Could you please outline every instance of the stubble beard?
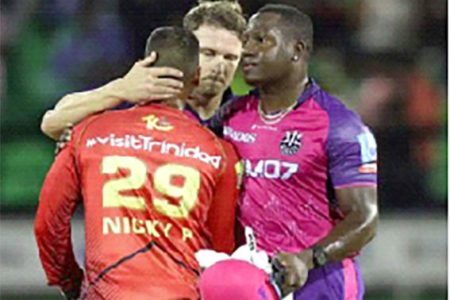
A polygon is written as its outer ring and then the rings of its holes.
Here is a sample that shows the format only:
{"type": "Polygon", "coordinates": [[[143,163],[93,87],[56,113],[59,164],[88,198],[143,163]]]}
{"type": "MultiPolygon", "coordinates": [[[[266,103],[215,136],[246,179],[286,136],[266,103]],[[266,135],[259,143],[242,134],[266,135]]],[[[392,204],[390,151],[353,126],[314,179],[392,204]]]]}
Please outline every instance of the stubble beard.
{"type": "Polygon", "coordinates": [[[208,104],[211,100],[222,92],[222,90],[218,85],[208,84],[202,84],[194,90],[192,94],[192,99],[193,97],[198,104],[198,105],[203,106],[208,104]]]}

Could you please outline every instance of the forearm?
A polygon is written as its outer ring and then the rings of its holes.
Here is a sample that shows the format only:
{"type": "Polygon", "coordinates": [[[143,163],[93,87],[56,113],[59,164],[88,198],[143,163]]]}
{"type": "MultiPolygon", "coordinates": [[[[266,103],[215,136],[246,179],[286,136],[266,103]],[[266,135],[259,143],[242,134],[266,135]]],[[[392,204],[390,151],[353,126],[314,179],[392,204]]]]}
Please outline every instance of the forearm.
{"type": "Polygon", "coordinates": [[[364,245],[371,241],[375,235],[378,221],[378,216],[375,212],[368,216],[361,217],[360,213],[352,212],[345,217],[345,219],[338,223],[330,233],[316,245],[322,246],[327,254],[328,260],[333,261],[339,261],[356,253],[362,249],[364,245]]]}
{"type": "Polygon", "coordinates": [[[39,250],[39,256],[47,278],[47,283],[52,286],[58,286],[64,291],[68,291],[79,288],[83,277],[83,273],[74,256],[71,243],[65,242],[68,239],[62,239],[64,242],[61,242],[61,236],[55,236],[50,233],[54,230],[51,228],[44,228],[40,225],[35,229],[36,233],[36,238],[39,250]]]}
{"type": "Polygon", "coordinates": [[[357,187],[335,190],[336,194],[336,199],[344,217],[341,221],[338,221],[329,234],[322,239],[312,247],[321,246],[324,250],[328,261],[338,261],[353,255],[362,249],[364,245],[371,241],[376,233],[378,220],[377,192],[376,187],[357,187]]]}
{"type": "Polygon", "coordinates": [[[124,99],[121,86],[122,82],[122,79],[117,79],[97,89],[88,91],[69,94],[63,97],[57,104],[53,110],[47,111],[43,118],[41,125],[41,130],[47,135],[53,139],[58,139],[64,129],[70,124],[74,125],[91,115],[114,107],[120,104],[124,99]]]}

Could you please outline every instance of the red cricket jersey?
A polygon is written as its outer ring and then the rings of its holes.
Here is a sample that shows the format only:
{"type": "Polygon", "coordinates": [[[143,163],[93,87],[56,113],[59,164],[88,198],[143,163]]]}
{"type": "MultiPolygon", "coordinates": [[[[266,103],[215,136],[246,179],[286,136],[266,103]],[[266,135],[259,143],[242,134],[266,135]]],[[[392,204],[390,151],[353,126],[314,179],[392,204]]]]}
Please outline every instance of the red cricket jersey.
{"type": "Polygon", "coordinates": [[[238,192],[237,155],[231,145],[219,139],[183,112],[161,104],[154,104],[121,111],[107,112],[87,119],[75,127],[72,139],[57,157],[46,178],[41,192],[35,227],[40,257],[50,285],[57,285],[66,291],[74,288],[83,274],[74,258],[70,234],[70,219],[78,203],[83,202],[85,215],[86,256],[85,261],[86,275],[83,280],[82,297],[90,299],[199,299],[196,287],[199,269],[193,253],[202,248],[212,248],[219,251],[231,252],[234,247],[234,234],[235,214],[238,192]]]}

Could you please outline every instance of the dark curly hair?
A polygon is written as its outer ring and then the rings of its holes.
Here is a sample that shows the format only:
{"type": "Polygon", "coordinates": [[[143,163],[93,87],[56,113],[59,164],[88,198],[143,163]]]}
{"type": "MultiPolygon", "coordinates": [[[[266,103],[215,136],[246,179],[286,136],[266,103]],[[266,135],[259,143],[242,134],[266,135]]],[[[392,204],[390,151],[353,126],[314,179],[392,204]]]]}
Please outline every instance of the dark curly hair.
{"type": "Polygon", "coordinates": [[[185,29],[192,31],[196,30],[202,25],[210,25],[225,29],[234,32],[240,39],[246,27],[246,21],[242,13],[242,9],[238,1],[234,0],[198,0],[199,4],[191,9],[184,17],[183,22],[185,29]]]}

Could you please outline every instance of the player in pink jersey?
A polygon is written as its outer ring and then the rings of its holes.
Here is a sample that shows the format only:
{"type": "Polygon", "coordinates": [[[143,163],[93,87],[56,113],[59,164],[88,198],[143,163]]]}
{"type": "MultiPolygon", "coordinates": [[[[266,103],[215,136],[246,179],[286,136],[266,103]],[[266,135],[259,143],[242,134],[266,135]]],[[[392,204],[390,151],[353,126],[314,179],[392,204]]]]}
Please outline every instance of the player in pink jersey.
{"type": "Polygon", "coordinates": [[[36,215],[35,232],[40,256],[49,284],[59,286],[69,299],[111,299],[198,299],[197,282],[200,269],[194,255],[200,248],[211,248],[230,253],[234,248],[234,230],[238,180],[235,169],[238,159],[233,147],[216,136],[183,111],[184,102],[198,81],[198,41],[192,33],[180,28],[166,27],[156,29],[149,38],[146,52],[157,51],[159,55],[157,64],[161,66],[179,67],[185,73],[183,90],[178,96],[159,103],[140,106],[124,110],[107,112],[88,118],[74,128],[73,138],[56,158],[45,180],[40,196],[39,207],[36,215]],[[86,242],[85,275],[75,260],[70,235],[70,221],[75,209],[82,201],[84,207],[86,242]]]}
{"type": "Polygon", "coordinates": [[[295,300],[336,299],[342,300],[362,299],[364,290],[362,279],[355,256],[375,236],[378,218],[377,200],[376,145],[373,135],[356,114],[348,109],[338,100],[321,89],[307,74],[308,61],[313,47],[313,27],[310,18],[293,7],[284,5],[266,5],[251,17],[244,37],[243,66],[245,81],[258,88],[247,96],[237,98],[222,109],[217,118],[218,123],[222,123],[224,137],[235,145],[245,163],[246,173],[244,194],[240,202],[240,211],[242,224],[253,228],[260,249],[265,250],[284,267],[285,276],[282,286],[284,295],[294,291],[295,300]]]}

